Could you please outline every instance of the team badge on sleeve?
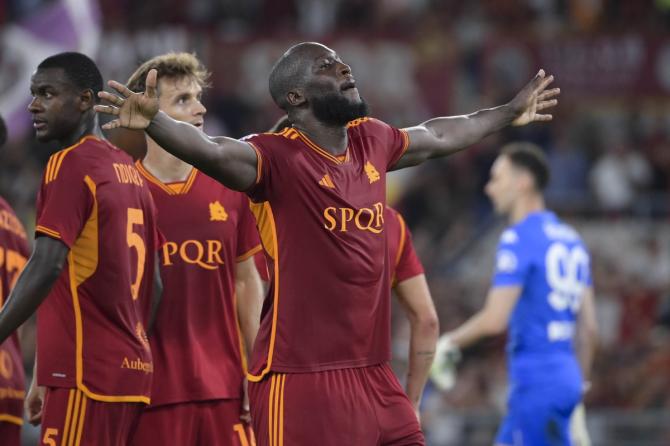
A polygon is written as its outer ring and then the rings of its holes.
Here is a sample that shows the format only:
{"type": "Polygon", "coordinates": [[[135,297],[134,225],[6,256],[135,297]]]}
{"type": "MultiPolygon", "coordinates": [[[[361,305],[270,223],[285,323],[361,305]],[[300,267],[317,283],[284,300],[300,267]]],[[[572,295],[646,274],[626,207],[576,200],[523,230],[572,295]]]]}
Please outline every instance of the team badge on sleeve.
{"type": "Polygon", "coordinates": [[[516,255],[512,251],[508,250],[500,250],[497,255],[496,262],[496,271],[504,273],[511,273],[517,270],[518,262],[516,255]]]}
{"type": "Polygon", "coordinates": [[[501,242],[507,244],[512,244],[517,243],[518,239],[519,239],[517,234],[514,230],[510,229],[507,230],[502,233],[501,238],[501,242]]]}

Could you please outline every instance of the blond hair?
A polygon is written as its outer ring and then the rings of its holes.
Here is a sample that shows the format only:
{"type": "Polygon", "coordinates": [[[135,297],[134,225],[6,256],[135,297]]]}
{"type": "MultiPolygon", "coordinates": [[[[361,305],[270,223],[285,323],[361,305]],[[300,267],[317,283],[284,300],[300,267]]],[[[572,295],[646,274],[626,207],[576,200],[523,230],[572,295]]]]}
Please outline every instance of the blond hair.
{"type": "Polygon", "coordinates": [[[140,92],[144,91],[146,87],[145,80],[148,73],[151,69],[157,69],[157,73],[158,79],[165,78],[177,79],[185,77],[193,78],[203,88],[208,87],[210,74],[195,54],[183,52],[177,53],[172,52],[156,56],[143,63],[130,77],[127,82],[127,86],[131,91],[140,92]]]}

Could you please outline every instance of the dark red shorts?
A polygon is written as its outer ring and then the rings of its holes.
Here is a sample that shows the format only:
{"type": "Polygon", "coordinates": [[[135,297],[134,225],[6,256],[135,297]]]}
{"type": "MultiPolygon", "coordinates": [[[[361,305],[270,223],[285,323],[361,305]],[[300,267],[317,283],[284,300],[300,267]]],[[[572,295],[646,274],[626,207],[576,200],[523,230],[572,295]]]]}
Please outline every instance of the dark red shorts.
{"type": "Polygon", "coordinates": [[[144,404],[138,403],[112,402],[103,402],[91,399],[85,396],[83,392],[77,389],[48,387],[46,391],[43,412],[40,445],[51,446],[127,446],[144,404]]]}
{"type": "Polygon", "coordinates": [[[21,446],[21,425],[14,422],[2,421],[0,416],[0,445],[5,446],[21,446]]]}
{"type": "Polygon", "coordinates": [[[147,408],[142,413],[138,427],[133,437],[131,445],[142,446],[152,445],[171,446],[255,446],[255,441],[251,428],[240,420],[241,408],[241,401],[237,399],[179,403],[147,408]]]}
{"type": "Polygon", "coordinates": [[[310,373],[271,373],[258,383],[249,382],[249,390],[253,424],[259,446],[341,446],[345,445],[366,446],[420,446],[426,443],[412,406],[388,364],[375,366],[310,373]]]}

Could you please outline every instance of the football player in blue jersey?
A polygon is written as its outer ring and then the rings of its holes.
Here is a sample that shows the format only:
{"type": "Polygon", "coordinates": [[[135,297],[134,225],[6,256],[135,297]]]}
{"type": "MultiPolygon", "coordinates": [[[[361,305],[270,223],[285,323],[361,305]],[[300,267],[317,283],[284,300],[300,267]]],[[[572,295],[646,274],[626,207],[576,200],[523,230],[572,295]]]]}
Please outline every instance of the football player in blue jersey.
{"type": "Polygon", "coordinates": [[[549,177],[549,169],[542,151],[537,146],[527,143],[515,143],[505,146],[491,168],[491,177],[485,189],[497,212],[507,217],[510,225],[500,237],[492,282],[484,307],[460,327],[443,335],[438,344],[433,376],[438,386],[449,387],[454,381],[450,372],[460,350],[487,336],[499,334],[508,329],[508,367],[510,386],[507,414],[498,432],[495,444],[508,446],[527,445],[536,446],[573,445],[569,432],[570,415],[581,400],[591,367],[597,331],[588,251],[577,232],[545,207],[543,192],[549,177]]]}

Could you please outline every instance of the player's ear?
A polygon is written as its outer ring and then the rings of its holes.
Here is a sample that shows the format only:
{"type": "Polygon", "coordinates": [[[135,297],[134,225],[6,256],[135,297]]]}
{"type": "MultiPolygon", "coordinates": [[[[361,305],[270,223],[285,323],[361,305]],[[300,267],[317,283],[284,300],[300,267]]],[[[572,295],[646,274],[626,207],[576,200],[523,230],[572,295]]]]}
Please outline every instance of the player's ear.
{"type": "Polygon", "coordinates": [[[80,101],[79,106],[81,112],[86,111],[92,108],[96,103],[96,97],[91,89],[87,89],[82,91],[79,97],[80,101]]]}
{"type": "Polygon", "coordinates": [[[286,98],[288,104],[293,107],[298,107],[304,104],[306,100],[300,89],[295,89],[287,93],[286,98]]]}
{"type": "Polygon", "coordinates": [[[534,180],[530,172],[528,172],[524,170],[518,179],[519,183],[520,186],[523,191],[531,191],[535,189],[534,180]]]}

